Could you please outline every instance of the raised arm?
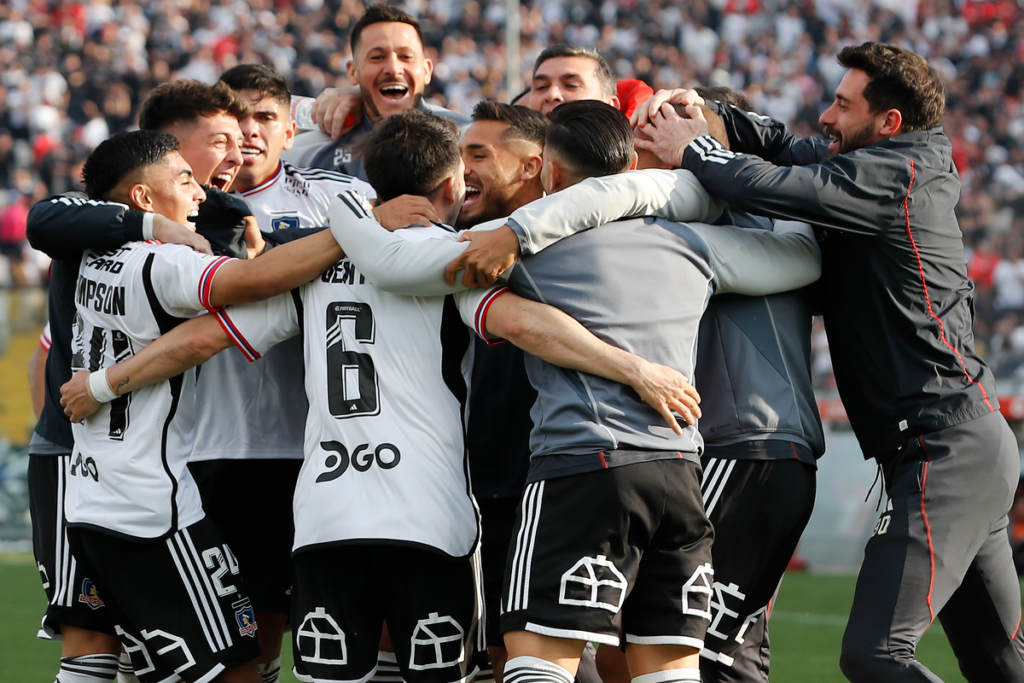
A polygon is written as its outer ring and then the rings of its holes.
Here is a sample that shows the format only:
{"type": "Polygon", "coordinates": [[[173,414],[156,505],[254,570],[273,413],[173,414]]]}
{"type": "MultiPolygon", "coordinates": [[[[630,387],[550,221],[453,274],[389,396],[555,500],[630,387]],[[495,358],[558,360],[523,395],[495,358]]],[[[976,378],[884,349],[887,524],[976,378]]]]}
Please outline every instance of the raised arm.
{"type": "Polygon", "coordinates": [[[101,250],[115,249],[129,242],[154,239],[167,243],[182,244],[207,253],[211,253],[208,241],[187,227],[160,215],[133,210],[124,204],[90,200],[80,193],[55,196],[42,200],[31,207],[27,224],[27,235],[31,245],[55,259],[64,260],[80,259],[82,252],[88,249],[101,250]]]}
{"type": "Polygon", "coordinates": [[[692,425],[700,415],[698,393],[681,373],[666,366],[655,364],[600,340],[576,320],[555,307],[523,298],[503,287],[455,294],[463,319],[488,341],[495,337],[509,341],[525,351],[554,365],[602,377],[633,387],[644,401],[660,413],[668,425],[679,435],[682,431],[672,411],[676,412],[692,425]]]}

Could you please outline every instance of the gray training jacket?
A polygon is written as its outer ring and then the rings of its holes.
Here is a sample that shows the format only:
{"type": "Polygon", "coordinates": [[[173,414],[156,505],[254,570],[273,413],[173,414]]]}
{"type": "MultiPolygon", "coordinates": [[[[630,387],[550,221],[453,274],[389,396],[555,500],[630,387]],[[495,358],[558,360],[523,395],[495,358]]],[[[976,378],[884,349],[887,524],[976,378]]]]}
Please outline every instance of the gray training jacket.
{"type": "MultiPolygon", "coordinates": [[[[813,316],[809,290],[803,289],[760,297],[726,294],[712,298],[701,321],[694,384],[702,393],[700,432],[704,439],[707,455],[730,459],[780,460],[795,459],[811,464],[825,452],[825,442],[812,385],[810,336],[813,316]]],[[[720,223],[773,230],[773,221],[727,210],[720,223]]],[[[786,228],[802,229],[810,236],[813,230],[805,224],[794,224],[786,228]]]]}

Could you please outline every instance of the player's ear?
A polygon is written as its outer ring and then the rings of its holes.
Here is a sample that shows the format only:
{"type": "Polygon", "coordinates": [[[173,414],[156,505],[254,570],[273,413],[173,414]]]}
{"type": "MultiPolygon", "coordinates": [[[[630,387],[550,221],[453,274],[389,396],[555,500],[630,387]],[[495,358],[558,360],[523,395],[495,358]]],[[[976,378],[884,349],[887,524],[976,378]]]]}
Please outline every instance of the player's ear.
{"type": "Polygon", "coordinates": [[[628,170],[636,170],[638,167],[639,158],[637,153],[634,149],[633,158],[628,170]]]}
{"type": "Polygon", "coordinates": [[[556,192],[563,189],[566,178],[566,173],[560,162],[554,159],[550,159],[549,162],[551,182],[551,192],[556,192]]]}
{"type": "Polygon", "coordinates": [[[885,112],[881,127],[879,130],[880,135],[888,137],[900,133],[902,126],[902,115],[900,111],[894,108],[885,112]]]}
{"type": "Polygon", "coordinates": [[[288,150],[292,148],[297,134],[297,123],[293,120],[289,120],[286,125],[286,130],[284,142],[282,148],[284,150],[288,150]]]}
{"type": "Polygon", "coordinates": [[[532,181],[540,175],[543,165],[543,161],[541,155],[533,155],[526,158],[523,162],[520,180],[524,182],[532,181]]]}
{"type": "Polygon", "coordinates": [[[152,211],[153,203],[153,197],[151,189],[144,183],[134,183],[128,190],[129,205],[134,209],[144,211],[152,211]]]}
{"type": "Polygon", "coordinates": [[[354,55],[348,62],[346,66],[347,74],[351,85],[359,85],[359,76],[354,55]]]}
{"type": "Polygon", "coordinates": [[[433,70],[433,65],[432,61],[428,58],[424,58],[424,64],[425,74],[424,83],[428,84],[431,82],[433,70]]]}

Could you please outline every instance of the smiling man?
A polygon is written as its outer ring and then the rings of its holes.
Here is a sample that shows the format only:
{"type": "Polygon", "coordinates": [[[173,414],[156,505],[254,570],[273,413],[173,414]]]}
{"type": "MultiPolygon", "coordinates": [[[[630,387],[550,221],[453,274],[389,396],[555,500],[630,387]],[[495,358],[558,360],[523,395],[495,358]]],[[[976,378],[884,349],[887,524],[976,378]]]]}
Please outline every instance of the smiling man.
{"type": "MultiPolygon", "coordinates": [[[[900,47],[869,42],[841,50],[838,62],[848,70],[820,121],[831,140],[797,138],[779,122],[714,102],[710,104],[727,126],[731,151],[710,137],[699,108],[687,106],[688,119],[678,117],[662,96],[638,112],[635,120],[652,139],[644,144],[667,162],[691,170],[710,193],[749,213],[810,223],[816,231],[822,252],[821,300],[837,386],[864,455],[877,461],[889,500],[867,544],[839,664],[850,681],[939,681],[915,656],[918,641],[938,616],[966,678],[973,681],[1024,681],[1024,643],[1019,586],[1006,534],[1007,516],[1020,473],[1017,442],[998,409],[993,373],[975,350],[973,336],[973,286],[968,278],[962,236],[954,211],[961,186],[942,124],[945,102],[942,81],[923,57],[900,47]]],[[[665,94],[688,106],[703,102],[692,90],[665,94]]]]}
{"type": "Polygon", "coordinates": [[[353,59],[348,65],[348,75],[352,85],[359,87],[364,109],[362,122],[337,140],[318,131],[311,131],[298,137],[296,147],[284,158],[297,165],[335,170],[366,180],[363,163],[354,152],[354,144],[383,119],[404,110],[415,108],[455,120],[461,127],[470,124],[467,117],[424,102],[423,95],[433,73],[433,63],[425,56],[420,25],[416,19],[397,7],[376,4],[369,7],[352,29],[350,37],[353,59]]]}

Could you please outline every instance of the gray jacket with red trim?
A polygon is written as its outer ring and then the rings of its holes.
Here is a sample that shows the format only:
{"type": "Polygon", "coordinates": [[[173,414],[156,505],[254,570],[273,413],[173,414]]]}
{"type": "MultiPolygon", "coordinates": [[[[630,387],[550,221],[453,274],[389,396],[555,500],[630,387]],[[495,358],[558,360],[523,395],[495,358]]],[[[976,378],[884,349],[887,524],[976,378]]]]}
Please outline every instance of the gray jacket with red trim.
{"type": "Polygon", "coordinates": [[[975,351],[973,335],[973,286],[968,277],[961,233],[954,212],[961,185],[951,158],[951,145],[941,128],[901,134],[851,152],[825,158],[828,141],[794,137],[780,122],[711,102],[725,122],[733,152],[710,137],[698,138],[684,150],[681,167],[691,170],[712,195],[726,200],[737,209],[760,215],[810,223],[815,229],[822,252],[823,272],[820,282],[824,317],[838,389],[865,456],[887,460],[908,438],[960,424],[998,409],[992,372],[975,351]]]}

